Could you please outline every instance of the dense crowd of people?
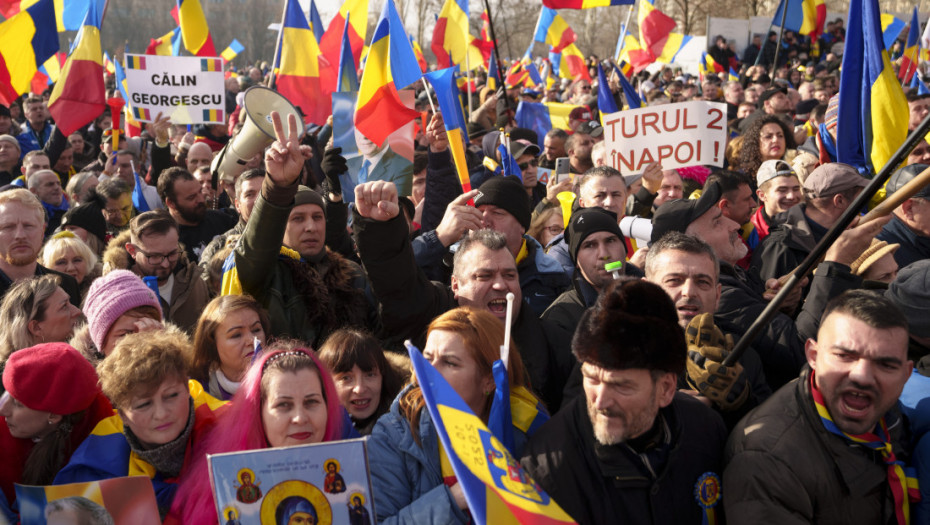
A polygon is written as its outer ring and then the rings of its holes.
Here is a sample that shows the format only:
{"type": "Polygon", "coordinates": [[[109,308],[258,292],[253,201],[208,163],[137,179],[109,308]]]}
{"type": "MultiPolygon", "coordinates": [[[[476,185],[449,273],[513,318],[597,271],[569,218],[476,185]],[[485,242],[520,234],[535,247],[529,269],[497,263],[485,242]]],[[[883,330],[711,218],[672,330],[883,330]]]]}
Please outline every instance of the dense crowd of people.
{"type": "MultiPolygon", "coordinates": [[[[428,92],[416,83],[418,119],[412,164],[377,154],[363,164],[332,146],[332,119],[322,126],[272,114],[276,139],[237,173],[218,171],[210,162],[242,130],[241,90],[262,82],[266,72],[256,65],[227,78],[228,124],[178,126],[160,114],[139,137],[125,137],[108,112],[66,138],[49,118],[46,96],[30,94],[0,112],[0,443],[0,520],[18,521],[15,484],[50,485],[141,475],[150,478],[164,523],[217,523],[206,455],[366,437],[377,523],[466,523],[471,520],[464,492],[451,470],[402,342],[410,339],[477,416],[487,423],[495,387],[492,367],[508,334],[514,456],[535,482],[577,523],[715,523],[930,523],[930,451],[925,400],[930,379],[930,184],[916,191],[886,216],[846,228],[733,365],[726,361],[734,346],[875,175],[835,161],[842,23],[833,23],[814,46],[788,33],[782,53],[756,38],[740,62],[724,37],[715,39],[710,56],[741,73],[692,77],[668,68],[634,78],[649,106],[693,100],[723,102],[729,110],[726,166],[667,169],[655,162],[639,174],[621,172],[608,159],[594,86],[587,80],[557,82],[546,88],[491,88],[477,76],[465,148],[472,191],[462,191],[441,114],[429,112],[428,92]],[[521,101],[575,103],[568,128],[538,133],[517,125],[514,112],[521,101]],[[508,144],[520,176],[500,175],[501,143],[508,144]],[[643,237],[621,227],[628,216],[650,225],[643,237]],[[555,165],[567,164],[569,176],[556,179],[555,165]],[[366,173],[344,196],[343,182],[366,173]]],[[[890,197],[930,166],[930,143],[924,138],[883,189],[890,197]]],[[[908,92],[909,121],[896,123],[912,132],[930,113],[930,95],[908,92]]],[[[615,71],[607,85],[619,108],[626,102],[615,71]]]]}

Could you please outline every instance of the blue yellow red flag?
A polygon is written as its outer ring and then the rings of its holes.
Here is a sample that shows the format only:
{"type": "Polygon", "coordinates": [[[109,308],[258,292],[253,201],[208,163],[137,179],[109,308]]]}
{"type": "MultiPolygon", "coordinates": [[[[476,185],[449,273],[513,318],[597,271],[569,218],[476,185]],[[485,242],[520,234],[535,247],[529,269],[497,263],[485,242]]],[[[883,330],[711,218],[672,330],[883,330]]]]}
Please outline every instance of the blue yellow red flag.
{"type": "Polygon", "coordinates": [[[392,0],[386,0],[371,41],[365,68],[361,79],[354,121],[357,130],[373,142],[379,145],[384,143],[388,135],[420,114],[414,110],[406,107],[399,99],[398,90],[405,88],[420,79],[422,75],[408,37],[392,0]]]}
{"type": "Polygon", "coordinates": [[[171,31],[156,39],[150,39],[150,43],[146,49],[145,54],[168,56],[177,56],[180,54],[181,32],[180,27],[176,27],[171,31]]]}
{"type": "MultiPolygon", "coordinates": [[[[91,0],[54,0],[57,32],[80,30],[86,14],[90,7],[91,0]]],[[[35,4],[41,0],[0,0],[0,14],[7,19],[35,4]]],[[[104,12],[105,0],[93,0],[98,13],[104,12]]]]}
{"type": "Polygon", "coordinates": [[[465,146],[468,142],[466,120],[454,77],[455,68],[450,68],[429,72],[424,75],[430,82],[436,97],[448,137],[449,144],[458,177],[464,193],[470,191],[471,187],[465,154],[465,146]]]}
{"type": "Polygon", "coordinates": [[[231,61],[239,54],[244,51],[244,47],[237,39],[233,39],[231,43],[227,47],[221,54],[222,58],[227,62],[231,61]]]}
{"type": "Polygon", "coordinates": [[[543,6],[553,9],[586,9],[598,7],[604,7],[624,5],[632,5],[635,0],[543,0],[543,6]]]}
{"type": "Polygon", "coordinates": [[[185,49],[197,56],[217,56],[214,44],[201,4],[199,0],[177,0],[177,6],[178,21],[182,36],[185,49]]]}
{"type": "Polygon", "coordinates": [[[411,34],[410,36],[411,44],[419,66],[420,66],[421,71],[425,73],[429,69],[428,64],[424,56],[421,48],[419,44],[416,39],[415,40],[411,34]]]}
{"type": "Polygon", "coordinates": [[[355,59],[352,53],[351,43],[349,37],[350,28],[348,19],[344,23],[344,28],[342,44],[338,66],[337,92],[354,92],[359,90],[359,84],[355,59]]]}
{"type": "Polygon", "coordinates": [[[553,9],[543,6],[541,9],[534,35],[534,41],[549,44],[552,48],[552,52],[559,53],[564,48],[570,44],[575,42],[577,37],[566,21],[553,9]]]}
{"type": "Polygon", "coordinates": [[[443,450],[447,454],[458,481],[461,485],[473,519],[476,524],[565,524],[574,522],[528,475],[503,444],[472,411],[438,371],[424,359],[420,351],[408,343],[408,349],[426,407],[437,430],[443,450]]]}
{"type": "Polygon", "coordinates": [[[569,44],[558,54],[559,60],[558,74],[563,78],[568,78],[574,80],[585,79],[591,81],[590,74],[584,56],[575,44],[569,44]]]}
{"type": "Polygon", "coordinates": [[[43,63],[59,51],[59,43],[55,19],[55,6],[53,0],[40,0],[0,24],[0,102],[11,104],[19,95],[28,91],[35,74],[43,63]]]}
{"type": "Polygon", "coordinates": [[[823,0],[781,0],[772,21],[772,26],[780,26],[782,18],[782,12],[787,1],[787,12],[785,16],[785,28],[803,35],[810,35],[813,40],[823,33],[826,19],[826,7],[823,0]]]}
{"type": "Polygon", "coordinates": [[[739,73],[736,71],[731,67],[729,69],[728,77],[728,81],[731,82],[735,82],[739,81],[739,73]]]}
{"type": "Polygon", "coordinates": [[[107,52],[104,52],[103,55],[104,66],[105,70],[108,74],[115,75],[116,69],[114,61],[110,57],[107,52]]]}
{"type": "Polygon", "coordinates": [[[898,77],[903,82],[908,84],[917,69],[919,50],[919,24],[917,7],[915,6],[913,12],[908,35],[903,54],[901,60],[898,77]]]}
{"type": "Polygon", "coordinates": [[[673,32],[677,24],[674,20],[654,7],[654,0],[641,0],[638,16],[639,30],[639,50],[629,50],[629,61],[636,71],[640,71],[653,62],[672,63],[679,52],[690,41],[691,36],[673,32]]]}
{"type": "MultiPolygon", "coordinates": [[[[894,74],[888,54],[883,43],[879,9],[877,0],[851,0],[849,8],[839,93],[837,133],[836,140],[838,161],[855,166],[869,178],[882,169],[905,139],[907,132],[908,106],[904,93],[894,74]]],[[[883,189],[876,198],[884,199],[883,189]]]]}
{"type": "Polygon", "coordinates": [[[48,108],[62,134],[67,136],[92,121],[106,109],[106,96],[103,78],[103,57],[100,36],[101,15],[97,11],[95,2],[91,2],[84,23],[77,36],[74,47],[66,61],[49,99],[48,108]]]}
{"type": "Polygon", "coordinates": [[[320,55],[319,48],[306,17],[297,0],[287,0],[284,22],[282,29],[279,72],[276,78],[276,89],[303,112],[306,121],[321,125],[325,123],[331,111],[331,101],[327,107],[322,94],[319,59],[320,55]]]}
{"type": "Polygon", "coordinates": [[[545,135],[552,129],[561,129],[566,130],[570,129],[569,116],[572,110],[581,106],[563,103],[541,103],[521,101],[518,105],[515,117],[518,127],[532,129],[537,133],[539,147],[542,148],[545,135]]]}
{"type": "Polygon", "coordinates": [[[475,39],[470,33],[468,17],[469,7],[468,0],[446,0],[436,22],[432,37],[431,48],[436,56],[439,68],[446,68],[453,65],[463,66],[468,62],[469,67],[476,67],[483,63],[483,57],[480,49],[472,44],[475,39]]]}

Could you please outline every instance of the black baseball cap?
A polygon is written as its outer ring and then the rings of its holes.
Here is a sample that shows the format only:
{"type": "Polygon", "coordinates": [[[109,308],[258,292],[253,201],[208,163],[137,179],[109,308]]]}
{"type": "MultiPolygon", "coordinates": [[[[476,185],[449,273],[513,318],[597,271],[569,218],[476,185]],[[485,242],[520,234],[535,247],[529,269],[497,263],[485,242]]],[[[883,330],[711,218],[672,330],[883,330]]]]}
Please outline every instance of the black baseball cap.
{"type": "Polygon", "coordinates": [[[713,207],[721,198],[721,190],[718,181],[713,181],[704,188],[700,199],[678,199],[664,203],[657,208],[652,219],[653,226],[650,243],[656,242],[666,234],[673,231],[684,233],[690,224],[713,207]]]}

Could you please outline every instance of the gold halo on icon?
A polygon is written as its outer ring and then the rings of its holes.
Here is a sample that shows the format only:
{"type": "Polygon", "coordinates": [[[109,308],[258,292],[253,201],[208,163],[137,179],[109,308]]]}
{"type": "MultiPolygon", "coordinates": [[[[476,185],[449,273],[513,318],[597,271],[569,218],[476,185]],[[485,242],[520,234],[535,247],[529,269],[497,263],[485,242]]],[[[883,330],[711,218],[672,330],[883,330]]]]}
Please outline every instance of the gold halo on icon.
{"type": "Polygon", "coordinates": [[[274,524],[276,519],[275,513],[279,504],[285,499],[291,496],[299,496],[304,498],[312,504],[317,514],[317,525],[332,525],[332,510],[328,501],[320,489],[310,483],[300,480],[289,480],[280,483],[271,488],[265,495],[261,503],[260,515],[262,524],[274,524]]]}
{"type": "Polygon", "coordinates": [[[333,462],[336,466],[336,473],[340,472],[341,468],[340,462],[337,459],[333,458],[329,458],[331,459],[327,459],[324,463],[324,471],[329,474],[329,464],[333,462]]]}
{"type": "Polygon", "coordinates": [[[237,473],[237,480],[241,483],[243,483],[242,479],[242,475],[245,473],[249,474],[253,483],[256,481],[256,478],[253,470],[249,468],[241,468],[237,473]]]}
{"type": "Polygon", "coordinates": [[[361,504],[364,505],[366,500],[366,499],[363,493],[359,492],[354,492],[350,494],[349,499],[348,498],[349,503],[354,503],[354,498],[358,497],[361,501],[361,504]]]}
{"type": "Polygon", "coordinates": [[[230,512],[234,513],[233,514],[233,519],[237,519],[241,516],[239,510],[236,506],[230,505],[224,508],[222,514],[223,519],[228,518],[230,512]]]}

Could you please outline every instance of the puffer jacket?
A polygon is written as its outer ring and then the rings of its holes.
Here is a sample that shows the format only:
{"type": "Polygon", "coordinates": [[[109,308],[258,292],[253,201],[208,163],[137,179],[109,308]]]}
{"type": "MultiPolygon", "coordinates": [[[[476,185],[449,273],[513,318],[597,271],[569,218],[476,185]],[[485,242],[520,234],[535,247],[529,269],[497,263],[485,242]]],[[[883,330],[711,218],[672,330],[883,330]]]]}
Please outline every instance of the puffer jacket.
{"type": "MultiPolygon", "coordinates": [[[[183,249],[173,272],[174,280],[171,296],[167,302],[161,297],[164,319],[176,325],[188,333],[192,333],[203,310],[210,300],[210,295],[207,283],[201,276],[202,270],[195,262],[190,262],[183,249]]],[[[134,260],[125,249],[125,244],[130,242],[130,231],[126,230],[110,241],[103,255],[103,275],[117,269],[126,269],[142,276],[140,271],[134,260]]]]}
{"type": "MultiPolygon", "coordinates": [[[[877,452],[858,446],[852,446],[844,439],[827,431],[814,405],[810,385],[810,369],[806,367],[799,379],[783,387],[765,403],[750,413],[734,430],[727,444],[723,485],[726,491],[724,502],[728,522],[732,524],[754,523],[803,524],[896,524],[893,499],[887,480],[887,467],[877,452]]],[[[907,453],[902,447],[906,427],[899,412],[895,409],[886,416],[896,458],[907,462],[907,453]]]]}

